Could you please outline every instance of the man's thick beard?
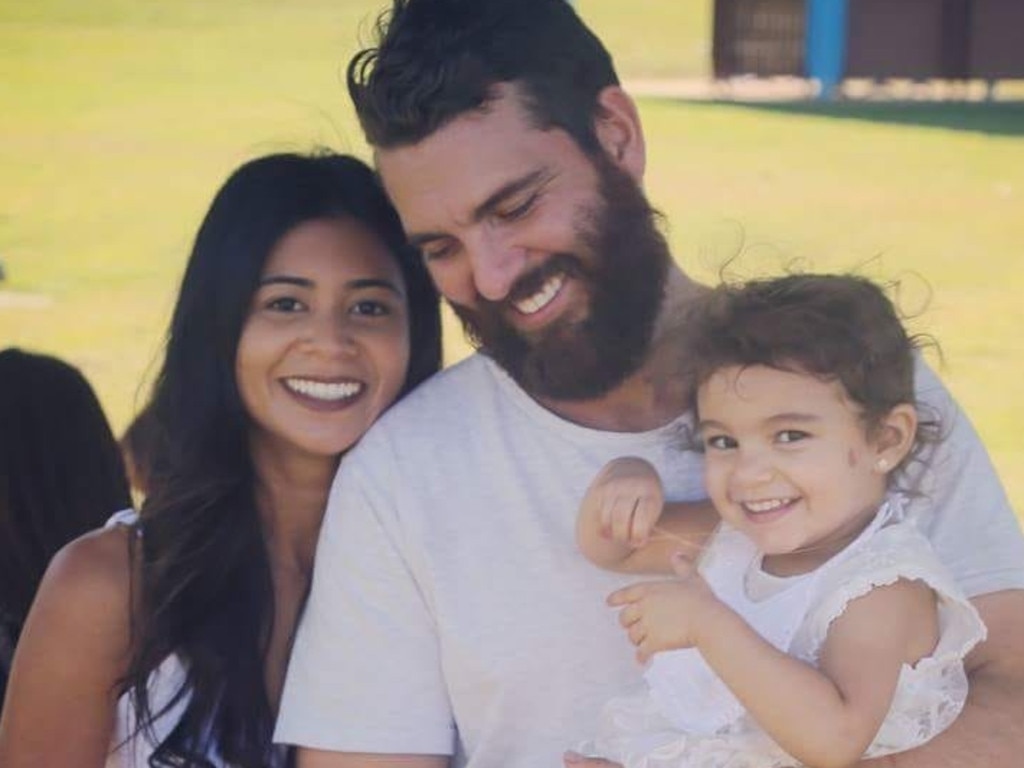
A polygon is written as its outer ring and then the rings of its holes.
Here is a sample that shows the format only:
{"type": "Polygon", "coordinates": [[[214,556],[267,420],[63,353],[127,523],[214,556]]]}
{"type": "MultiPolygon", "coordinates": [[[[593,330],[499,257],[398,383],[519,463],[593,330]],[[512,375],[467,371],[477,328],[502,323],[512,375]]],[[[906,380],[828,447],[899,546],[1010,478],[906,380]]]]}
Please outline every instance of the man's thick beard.
{"type": "Polygon", "coordinates": [[[594,163],[599,176],[600,205],[583,212],[574,224],[583,254],[553,254],[544,265],[518,279],[506,298],[495,302],[479,297],[475,309],[452,304],[471,342],[500,365],[525,390],[533,396],[566,401],[588,400],[604,396],[638,370],[646,359],[663,299],[668,268],[671,258],[666,241],[657,227],[657,215],[632,177],[601,156],[594,163]],[[557,322],[537,334],[522,335],[505,320],[505,313],[517,311],[510,304],[536,292],[549,276],[563,271],[586,287],[590,302],[584,319],[557,322]]]}

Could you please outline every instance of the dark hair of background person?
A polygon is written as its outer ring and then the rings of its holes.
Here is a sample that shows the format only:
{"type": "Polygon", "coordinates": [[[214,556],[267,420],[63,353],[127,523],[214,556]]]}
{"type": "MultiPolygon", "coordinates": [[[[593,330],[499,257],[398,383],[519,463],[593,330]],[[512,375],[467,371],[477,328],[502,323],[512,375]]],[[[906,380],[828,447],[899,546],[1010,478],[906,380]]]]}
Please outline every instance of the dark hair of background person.
{"type": "MultiPolygon", "coordinates": [[[[866,278],[853,275],[795,274],[740,283],[722,283],[705,295],[687,316],[684,347],[684,364],[694,395],[691,405],[696,413],[696,389],[717,371],[729,366],[763,366],[839,381],[851,401],[858,406],[869,434],[896,405],[916,403],[914,382],[915,350],[932,340],[908,335],[895,306],[881,286],[866,278]]],[[[915,451],[939,440],[937,421],[925,417],[918,422],[915,451]]]]}
{"type": "MultiPolygon", "coordinates": [[[[54,357],[8,348],[0,352],[0,644],[13,649],[49,561],[64,545],[88,531],[102,526],[113,513],[132,505],[120,451],[97,397],[85,377],[74,367],[54,357]]],[[[2,705],[10,659],[0,658],[0,701],[2,705]]]]}
{"type": "Polygon", "coordinates": [[[540,130],[555,127],[565,130],[586,154],[592,155],[600,150],[593,125],[599,109],[598,95],[606,86],[619,84],[608,50],[583,23],[566,0],[397,0],[376,22],[376,45],[358,52],[347,67],[348,88],[369,144],[384,149],[417,143],[463,113],[484,108],[496,95],[494,86],[499,83],[516,83],[521,89],[529,116],[540,130]]]}
{"type": "Polygon", "coordinates": [[[136,414],[122,435],[119,442],[130,486],[133,492],[144,498],[150,485],[149,468],[151,461],[150,456],[156,452],[156,443],[160,439],[159,427],[148,408],[144,408],[136,414]]]}
{"type": "Polygon", "coordinates": [[[265,688],[264,661],[274,615],[271,573],[254,495],[255,476],[248,445],[249,422],[234,375],[237,345],[265,262],[276,243],[295,226],[315,219],[354,219],[376,234],[394,255],[406,283],[411,329],[411,357],[403,394],[441,367],[439,300],[418,255],[406,245],[400,222],[371,169],[354,158],[321,153],[312,157],[281,153],[253,160],[235,171],[215,196],[195,239],[166,338],[165,355],[147,410],[161,438],[150,445],[147,470],[149,486],[140,517],[141,574],[137,591],[139,610],[133,621],[133,655],[124,684],[143,724],[161,713],[150,710],[146,687],[151,673],[173,652],[182,658],[188,675],[181,694],[191,696],[181,720],[150,758],[154,766],[209,765],[205,755],[214,749],[227,763],[246,768],[268,764],[274,715],[265,688]]]}

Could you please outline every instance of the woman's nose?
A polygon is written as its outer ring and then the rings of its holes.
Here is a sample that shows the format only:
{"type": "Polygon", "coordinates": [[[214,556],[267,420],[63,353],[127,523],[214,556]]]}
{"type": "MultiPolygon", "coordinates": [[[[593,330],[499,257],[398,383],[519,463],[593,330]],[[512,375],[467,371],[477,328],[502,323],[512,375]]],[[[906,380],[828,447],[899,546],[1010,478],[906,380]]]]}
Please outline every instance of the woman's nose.
{"type": "Polygon", "coordinates": [[[308,345],[318,351],[333,354],[342,354],[351,355],[358,352],[358,341],[350,322],[345,318],[339,318],[333,313],[325,313],[313,319],[306,340],[308,345]]]}

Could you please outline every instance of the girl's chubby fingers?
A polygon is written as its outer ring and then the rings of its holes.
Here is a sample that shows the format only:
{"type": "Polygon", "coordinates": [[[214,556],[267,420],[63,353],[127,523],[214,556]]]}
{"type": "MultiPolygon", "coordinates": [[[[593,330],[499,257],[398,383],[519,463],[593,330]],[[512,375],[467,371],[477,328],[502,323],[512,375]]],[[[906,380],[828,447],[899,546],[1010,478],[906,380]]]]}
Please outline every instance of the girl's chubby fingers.
{"type": "Polygon", "coordinates": [[[650,526],[646,524],[643,515],[643,509],[644,501],[643,497],[633,497],[630,503],[629,518],[630,523],[629,530],[629,544],[634,548],[639,548],[645,545],[647,542],[650,526]]]}
{"type": "Polygon", "coordinates": [[[634,603],[628,605],[619,612],[618,619],[619,624],[624,627],[628,627],[636,623],[641,617],[641,612],[638,605],[634,603]]]}
{"type": "Polygon", "coordinates": [[[645,585],[642,583],[628,586],[611,593],[606,599],[606,604],[612,607],[616,607],[625,606],[636,602],[642,598],[645,592],[645,585]]]}
{"type": "Polygon", "coordinates": [[[693,576],[698,572],[697,560],[689,554],[681,550],[677,550],[671,554],[670,561],[673,569],[677,576],[687,579],[693,576]]]}
{"type": "Polygon", "coordinates": [[[636,547],[634,537],[635,515],[638,501],[635,496],[628,495],[621,495],[617,498],[614,516],[615,533],[617,540],[628,544],[636,547]]]}
{"type": "Polygon", "coordinates": [[[653,653],[649,645],[646,641],[636,645],[636,651],[635,656],[637,661],[641,664],[646,664],[650,659],[653,653]]]}
{"type": "Polygon", "coordinates": [[[643,623],[638,621],[634,623],[627,628],[627,637],[634,646],[640,646],[646,639],[647,633],[643,623]]]}
{"type": "Polygon", "coordinates": [[[598,509],[599,513],[599,530],[602,537],[609,540],[613,539],[613,527],[614,499],[608,494],[604,494],[601,499],[598,509]]]}
{"type": "Polygon", "coordinates": [[[603,497],[600,508],[600,531],[603,538],[614,541],[625,542],[623,530],[629,530],[622,524],[620,510],[621,502],[618,494],[608,492],[603,497]]]}
{"type": "Polygon", "coordinates": [[[632,540],[633,545],[637,547],[643,546],[648,542],[661,513],[662,507],[657,501],[648,496],[642,496],[637,502],[633,517],[632,540]]]}

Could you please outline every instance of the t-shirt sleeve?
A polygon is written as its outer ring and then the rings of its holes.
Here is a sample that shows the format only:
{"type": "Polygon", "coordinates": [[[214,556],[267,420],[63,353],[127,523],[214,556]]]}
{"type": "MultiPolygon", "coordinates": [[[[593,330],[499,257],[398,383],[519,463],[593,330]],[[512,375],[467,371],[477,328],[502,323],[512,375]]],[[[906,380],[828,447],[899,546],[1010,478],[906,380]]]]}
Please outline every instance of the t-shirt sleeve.
{"type": "Polygon", "coordinates": [[[278,742],[331,751],[381,753],[451,754],[454,746],[452,713],[440,667],[437,635],[432,617],[405,557],[393,502],[380,476],[369,477],[354,454],[346,458],[331,491],[317,549],[311,592],[293,647],[274,738],[278,742]]]}
{"type": "Polygon", "coordinates": [[[922,418],[938,418],[943,439],[925,450],[907,469],[907,483],[916,493],[911,497],[910,512],[931,541],[942,562],[948,567],[968,597],[1014,588],[1024,588],[1024,536],[989,457],[974,428],[941,381],[927,365],[919,360],[915,374],[918,400],[922,405],[922,418]]]}

